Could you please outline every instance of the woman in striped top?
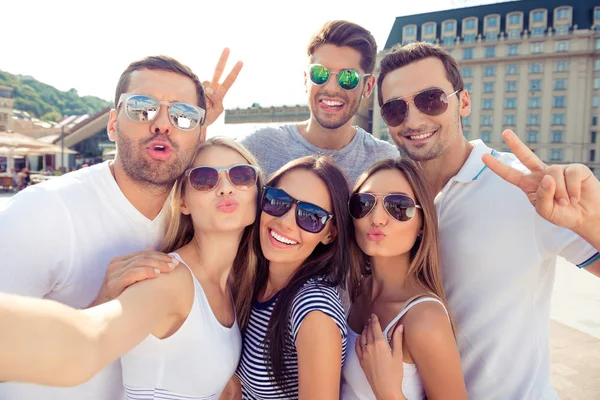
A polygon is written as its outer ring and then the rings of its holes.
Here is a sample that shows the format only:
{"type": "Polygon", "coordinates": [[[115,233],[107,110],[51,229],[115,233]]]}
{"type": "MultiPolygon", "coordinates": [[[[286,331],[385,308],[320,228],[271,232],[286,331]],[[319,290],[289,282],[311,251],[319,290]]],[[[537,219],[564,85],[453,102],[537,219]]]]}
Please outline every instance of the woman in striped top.
{"type": "Polygon", "coordinates": [[[353,303],[347,320],[349,352],[343,371],[342,400],[399,399],[417,400],[430,399],[466,399],[467,395],[451,318],[448,311],[441,279],[436,208],[427,185],[414,163],[408,160],[390,159],[375,164],[359,178],[349,202],[349,211],[354,220],[356,246],[352,246],[353,258],[360,267],[351,271],[350,295],[353,303]]]}
{"type": "Polygon", "coordinates": [[[347,246],[351,237],[349,233],[350,221],[346,208],[348,189],[343,173],[326,157],[305,157],[286,164],[273,175],[262,194],[259,236],[259,261],[251,314],[244,338],[242,357],[237,372],[241,385],[242,399],[339,399],[340,376],[346,350],[346,332],[343,307],[336,288],[344,283],[348,262],[347,246]]]}

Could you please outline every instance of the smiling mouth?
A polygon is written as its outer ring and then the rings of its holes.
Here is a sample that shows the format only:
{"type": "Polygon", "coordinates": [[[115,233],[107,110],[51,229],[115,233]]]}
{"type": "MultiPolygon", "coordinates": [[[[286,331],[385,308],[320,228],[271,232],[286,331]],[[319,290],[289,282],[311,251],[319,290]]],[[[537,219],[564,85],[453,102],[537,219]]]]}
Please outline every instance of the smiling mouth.
{"type": "Polygon", "coordinates": [[[409,135],[404,137],[408,139],[411,140],[423,140],[428,138],[434,135],[437,131],[438,130],[434,130],[434,131],[422,133],[417,135],[409,135]]]}
{"type": "Polygon", "coordinates": [[[345,104],[344,102],[337,100],[331,100],[323,99],[318,102],[325,108],[333,110],[338,110],[342,108],[345,104]]]}
{"type": "Polygon", "coordinates": [[[270,235],[278,242],[289,245],[294,245],[299,243],[297,242],[286,238],[278,234],[273,230],[270,230],[270,235]]]}

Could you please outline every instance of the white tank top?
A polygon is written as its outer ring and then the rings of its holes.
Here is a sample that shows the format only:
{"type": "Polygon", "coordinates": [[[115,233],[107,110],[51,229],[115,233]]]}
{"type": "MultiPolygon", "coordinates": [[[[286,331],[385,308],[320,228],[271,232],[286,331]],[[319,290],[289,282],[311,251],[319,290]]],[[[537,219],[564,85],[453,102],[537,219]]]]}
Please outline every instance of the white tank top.
{"type": "MultiPolygon", "coordinates": [[[[134,348],[121,357],[125,400],[173,399],[200,400],[218,399],[221,392],[236,370],[241,352],[241,334],[236,320],[231,328],[224,327],[214,315],[201,285],[190,269],[194,284],[194,298],[190,313],[180,328],[173,335],[161,340],[151,334],[134,348]]],[[[184,265],[189,268],[177,253],[171,253],[184,265]]]]}
{"type": "MultiPolygon", "coordinates": [[[[355,333],[347,323],[348,337],[347,345],[349,350],[347,354],[346,361],[342,371],[341,400],[377,400],[362,369],[357,355],[355,349],[356,340],[360,338],[360,334],[355,333]]],[[[426,398],[426,395],[423,384],[415,364],[403,363],[403,372],[402,391],[407,400],[422,400],[426,398]]],[[[447,314],[448,313],[444,305],[439,299],[432,297],[421,297],[410,303],[390,322],[383,332],[384,336],[389,339],[390,335],[390,331],[402,317],[414,306],[422,302],[433,301],[442,305],[447,314]]]]}

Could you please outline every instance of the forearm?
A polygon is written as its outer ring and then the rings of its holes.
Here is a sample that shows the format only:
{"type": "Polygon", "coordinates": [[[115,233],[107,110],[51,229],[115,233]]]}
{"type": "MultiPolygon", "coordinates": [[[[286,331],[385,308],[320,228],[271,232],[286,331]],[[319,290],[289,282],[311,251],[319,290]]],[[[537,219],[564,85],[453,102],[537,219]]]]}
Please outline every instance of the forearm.
{"type": "Polygon", "coordinates": [[[574,230],[577,234],[585,240],[593,247],[600,252],[600,221],[586,221],[580,229],[574,230]]]}

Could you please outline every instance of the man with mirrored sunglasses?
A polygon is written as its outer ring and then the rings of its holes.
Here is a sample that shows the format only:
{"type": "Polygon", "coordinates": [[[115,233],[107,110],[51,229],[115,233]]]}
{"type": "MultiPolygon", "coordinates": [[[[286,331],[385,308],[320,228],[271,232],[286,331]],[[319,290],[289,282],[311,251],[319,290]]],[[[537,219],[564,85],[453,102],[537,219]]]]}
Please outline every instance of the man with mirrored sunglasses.
{"type": "MultiPolygon", "coordinates": [[[[169,208],[168,198],[175,181],[190,165],[197,146],[205,139],[205,127],[214,121],[221,112],[222,98],[236,78],[242,63],[237,64],[223,82],[219,83],[228,55],[227,48],[219,60],[213,81],[202,84],[190,68],[169,57],[163,56],[148,57],[130,64],[120,76],[115,95],[115,109],[111,110],[107,130],[109,138],[116,143],[118,152],[114,160],[82,169],[31,187],[14,196],[0,212],[0,226],[11,228],[0,230],[0,291],[54,300],[76,308],[85,308],[115,298],[129,285],[173,270],[177,262],[170,256],[154,251],[164,238],[169,208]],[[204,85],[211,92],[205,97],[204,85]]],[[[114,400],[124,397],[120,364],[118,360],[83,385],[72,388],[59,388],[17,383],[0,383],[0,398],[26,400],[73,400],[77,399],[114,400]]]]}
{"type": "Polygon", "coordinates": [[[463,135],[461,119],[470,113],[471,100],[464,86],[457,62],[442,48],[426,43],[414,43],[403,47],[397,45],[382,59],[378,85],[378,99],[383,117],[395,142],[407,156],[417,162],[436,196],[444,286],[457,329],[456,335],[469,397],[475,399],[557,399],[550,383],[549,314],[556,259],[560,256],[600,277],[600,201],[600,184],[587,167],[578,164],[548,167],[520,141],[512,131],[505,131],[503,137],[513,154],[498,152],[488,147],[480,140],[469,142],[463,135]]]}
{"type": "Polygon", "coordinates": [[[305,71],[305,82],[309,108],[311,112],[309,121],[259,129],[240,140],[258,158],[268,176],[289,161],[308,155],[319,154],[328,155],[345,173],[351,186],[362,173],[375,162],[385,158],[398,157],[398,151],[394,146],[376,138],[361,128],[352,124],[353,118],[357,112],[362,98],[367,98],[371,95],[375,82],[373,72],[376,59],[376,43],[370,32],[355,24],[345,21],[332,21],[325,24],[311,40],[308,47],[308,64],[305,71]]]}

